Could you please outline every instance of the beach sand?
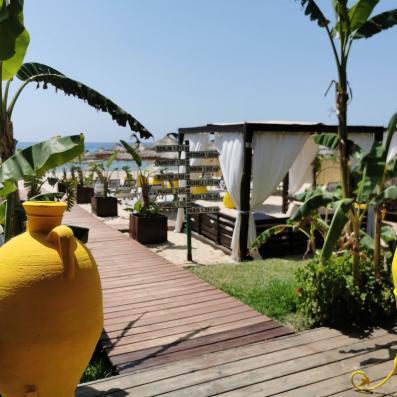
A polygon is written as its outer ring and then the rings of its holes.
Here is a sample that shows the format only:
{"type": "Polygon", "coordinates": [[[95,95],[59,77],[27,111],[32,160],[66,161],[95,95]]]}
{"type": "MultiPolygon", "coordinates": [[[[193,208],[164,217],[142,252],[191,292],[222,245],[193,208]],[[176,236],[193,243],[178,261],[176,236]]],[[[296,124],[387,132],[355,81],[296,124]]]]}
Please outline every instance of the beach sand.
{"type": "MultiPolygon", "coordinates": [[[[192,252],[193,262],[187,261],[186,237],[186,233],[177,233],[173,231],[175,223],[175,213],[170,213],[168,224],[168,240],[165,244],[147,245],[148,248],[176,265],[181,266],[207,265],[232,262],[230,255],[225,254],[223,251],[201,241],[193,236],[192,239],[192,252]]],[[[110,218],[99,218],[106,224],[122,232],[128,233],[130,212],[125,210],[123,205],[119,205],[118,210],[119,216],[110,218]]],[[[91,213],[91,204],[80,204],[80,207],[91,213]]]]}

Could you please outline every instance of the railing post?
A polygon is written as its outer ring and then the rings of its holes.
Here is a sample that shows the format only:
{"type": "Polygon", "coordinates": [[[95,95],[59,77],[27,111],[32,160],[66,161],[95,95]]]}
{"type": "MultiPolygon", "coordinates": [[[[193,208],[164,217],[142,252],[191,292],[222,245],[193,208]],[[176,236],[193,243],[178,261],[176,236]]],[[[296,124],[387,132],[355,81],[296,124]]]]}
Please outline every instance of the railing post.
{"type": "Polygon", "coordinates": [[[243,127],[243,171],[240,192],[241,226],[239,240],[239,260],[242,261],[247,259],[248,253],[247,245],[248,241],[249,219],[250,207],[250,200],[252,157],[252,146],[253,132],[246,122],[243,127]]]}

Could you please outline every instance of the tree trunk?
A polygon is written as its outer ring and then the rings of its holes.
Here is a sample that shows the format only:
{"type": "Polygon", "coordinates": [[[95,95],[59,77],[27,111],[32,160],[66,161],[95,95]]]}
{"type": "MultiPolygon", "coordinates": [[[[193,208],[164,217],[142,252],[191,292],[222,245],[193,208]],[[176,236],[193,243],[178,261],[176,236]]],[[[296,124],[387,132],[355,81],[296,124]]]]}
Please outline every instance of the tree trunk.
{"type": "Polygon", "coordinates": [[[380,281],[380,267],[381,245],[381,231],[382,219],[381,206],[377,206],[375,209],[375,219],[374,242],[374,268],[375,278],[380,281]]]}
{"type": "MultiPolygon", "coordinates": [[[[339,75],[339,81],[336,88],[336,105],[339,125],[338,126],[339,149],[341,181],[342,187],[342,193],[344,198],[352,198],[352,195],[350,183],[350,170],[348,146],[347,115],[347,107],[348,99],[347,86],[346,65],[342,65],[339,75]]],[[[349,233],[352,242],[353,277],[356,285],[359,285],[359,273],[360,259],[359,252],[360,226],[354,208],[349,211],[351,222],[351,227],[349,233]]]]}
{"type": "Polygon", "coordinates": [[[358,220],[354,218],[353,223],[353,231],[352,236],[353,240],[352,251],[352,271],[353,279],[355,283],[355,285],[359,285],[360,283],[360,258],[359,254],[360,254],[359,240],[360,228],[360,224],[358,220]]]}
{"type": "MultiPolygon", "coordinates": [[[[20,203],[19,192],[17,191],[11,194],[7,198],[6,220],[5,241],[14,236],[21,233],[23,231],[24,227],[23,211],[20,203]]],[[[3,121],[0,142],[0,156],[2,163],[16,153],[16,141],[14,138],[12,121],[6,116],[3,121]]]]}
{"type": "Polygon", "coordinates": [[[0,142],[0,157],[2,162],[3,162],[14,154],[16,150],[16,140],[14,139],[13,128],[13,124],[11,120],[6,117],[4,120],[4,123],[2,127],[0,142]]]}
{"type": "Polygon", "coordinates": [[[336,100],[336,105],[339,125],[338,126],[339,149],[341,182],[342,186],[343,195],[345,198],[351,197],[349,176],[349,160],[347,140],[348,139],[347,124],[347,104],[348,98],[347,89],[346,74],[341,72],[340,80],[337,85],[336,100]]]}

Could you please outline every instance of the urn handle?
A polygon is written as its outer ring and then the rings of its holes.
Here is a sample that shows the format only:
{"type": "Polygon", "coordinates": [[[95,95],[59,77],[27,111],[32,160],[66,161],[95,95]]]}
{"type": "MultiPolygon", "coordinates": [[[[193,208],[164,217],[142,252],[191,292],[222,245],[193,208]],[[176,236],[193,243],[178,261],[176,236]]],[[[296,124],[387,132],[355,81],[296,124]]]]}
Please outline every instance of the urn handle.
{"type": "Polygon", "coordinates": [[[55,248],[58,252],[60,256],[62,264],[64,268],[64,274],[68,279],[73,279],[75,275],[75,257],[74,253],[77,247],[77,244],[72,231],[69,227],[63,225],[55,227],[48,235],[47,239],[55,248]]]}

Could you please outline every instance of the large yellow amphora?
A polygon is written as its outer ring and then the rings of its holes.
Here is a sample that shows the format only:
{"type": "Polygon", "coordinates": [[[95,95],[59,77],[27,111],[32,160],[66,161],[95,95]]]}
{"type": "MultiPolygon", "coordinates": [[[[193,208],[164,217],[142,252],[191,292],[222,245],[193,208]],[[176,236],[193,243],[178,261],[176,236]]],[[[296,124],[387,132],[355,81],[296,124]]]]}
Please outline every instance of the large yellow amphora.
{"type": "Polygon", "coordinates": [[[25,202],[24,207],[28,217],[27,232],[12,239],[0,248],[0,394],[4,397],[70,397],[74,396],[76,386],[91,357],[101,333],[103,323],[101,287],[98,273],[94,259],[84,245],[74,238],[72,230],[65,226],[61,226],[62,217],[66,204],[58,202],[25,202]]]}

